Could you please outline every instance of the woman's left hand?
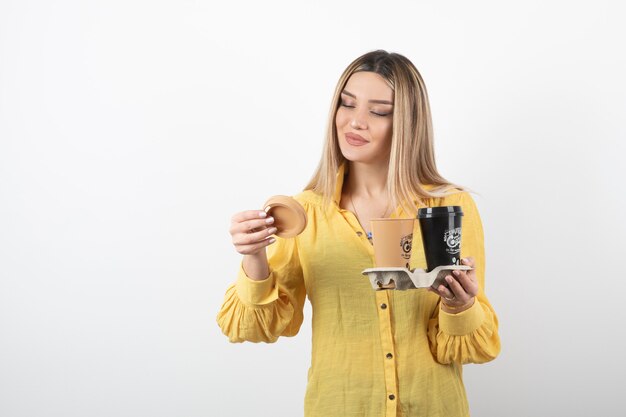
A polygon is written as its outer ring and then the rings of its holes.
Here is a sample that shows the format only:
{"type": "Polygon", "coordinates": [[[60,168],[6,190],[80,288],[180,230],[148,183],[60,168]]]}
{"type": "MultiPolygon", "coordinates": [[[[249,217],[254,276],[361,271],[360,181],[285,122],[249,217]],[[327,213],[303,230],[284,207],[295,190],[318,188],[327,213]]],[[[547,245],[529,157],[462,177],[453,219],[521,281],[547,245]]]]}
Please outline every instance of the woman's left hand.
{"type": "Polygon", "coordinates": [[[429,288],[429,290],[439,295],[442,299],[442,307],[445,311],[457,313],[465,310],[472,306],[478,291],[478,284],[475,272],[474,258],[468,257],[461,260],[462,264],[474,268],[468,271],[455,270],[452,272],[454,276],[448,274],[445,278],[449,288],[443,285],[439,285],[438,289],[429,288]]]}

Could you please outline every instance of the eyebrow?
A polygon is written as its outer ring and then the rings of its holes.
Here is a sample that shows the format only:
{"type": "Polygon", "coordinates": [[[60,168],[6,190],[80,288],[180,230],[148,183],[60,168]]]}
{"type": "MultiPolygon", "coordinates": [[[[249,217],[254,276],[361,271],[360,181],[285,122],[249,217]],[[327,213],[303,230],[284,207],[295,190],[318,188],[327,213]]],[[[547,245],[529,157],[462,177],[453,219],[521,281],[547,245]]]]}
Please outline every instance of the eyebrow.
{"type": "MultiPolygon", "coordinates": [[[[374,100],[368,100],[368,102],[373,103],[384,104],[393,105],[393,102],[386,100],[378,100],[372,99],[374,100]]],[[[356,99],[356,96],[346,90],[343,90],[341,94],[345,94],[356,99]]]]}

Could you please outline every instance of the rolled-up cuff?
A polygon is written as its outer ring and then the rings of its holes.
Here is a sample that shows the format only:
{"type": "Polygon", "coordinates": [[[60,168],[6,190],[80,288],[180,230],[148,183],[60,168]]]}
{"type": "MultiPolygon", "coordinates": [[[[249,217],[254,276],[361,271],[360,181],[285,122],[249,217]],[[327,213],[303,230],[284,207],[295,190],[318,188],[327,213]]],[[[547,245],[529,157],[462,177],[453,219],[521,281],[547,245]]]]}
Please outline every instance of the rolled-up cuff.
{"type": "Polygon", "coordinates": [[[441,330],[449,335],[458,336],[468,335],[478,329],[482,324],[485,317],[483,309],[478,299],[476,299],[473,305],[468,309],[459,313],[455,314],[448,313],[440,309],[439,314],[439,325],[441,330]]]}
{"type": "Polygon", "coordinates": [[[250,278],[244,271],[242,262],[240,266],[236,283],[236,289],[238,297],[244,302],[251,305],[263,305],[268,304],[274,301],[278,298],[278,290],[275,284],[275,278],[273,273],[270,269],[270,274],[266,279],[258,281],[250,278]]]}

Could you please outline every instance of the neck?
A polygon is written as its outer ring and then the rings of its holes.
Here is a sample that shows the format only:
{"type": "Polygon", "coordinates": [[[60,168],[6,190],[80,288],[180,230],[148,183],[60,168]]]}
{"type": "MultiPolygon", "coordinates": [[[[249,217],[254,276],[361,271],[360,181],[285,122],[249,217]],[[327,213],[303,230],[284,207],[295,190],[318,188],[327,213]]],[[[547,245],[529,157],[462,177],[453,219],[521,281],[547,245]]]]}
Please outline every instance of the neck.
{"type": "Polygon", "coordinates": [[[349,171],[346,183],[348,189],[351,195],[358,196],[362,198],[371,199],[385,198],[387,193],[387,180],[388,164],[380,164],[374,165],[348,161],[349,167],[349,171]]]}

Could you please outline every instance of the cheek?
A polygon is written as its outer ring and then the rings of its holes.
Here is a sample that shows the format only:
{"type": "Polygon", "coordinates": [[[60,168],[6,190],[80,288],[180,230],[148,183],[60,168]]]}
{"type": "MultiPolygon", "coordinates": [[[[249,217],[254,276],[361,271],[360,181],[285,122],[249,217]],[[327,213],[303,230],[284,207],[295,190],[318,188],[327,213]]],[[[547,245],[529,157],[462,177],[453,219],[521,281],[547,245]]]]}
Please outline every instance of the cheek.
{"type": "Polygon", "coordinates": [[[376,137],[382,142],[389,142],[390,144],[392,133],[392,122],[388,121],[385,121],[381,123],[376,125],[376,137]]]}
{"type": "Polygon", "coordinates": [[[348,118],[345,112],[340,109],[339,109],[336,114],[335,121],[337,127],[341,127],[346,125],[347,123],[348,118]]]}

